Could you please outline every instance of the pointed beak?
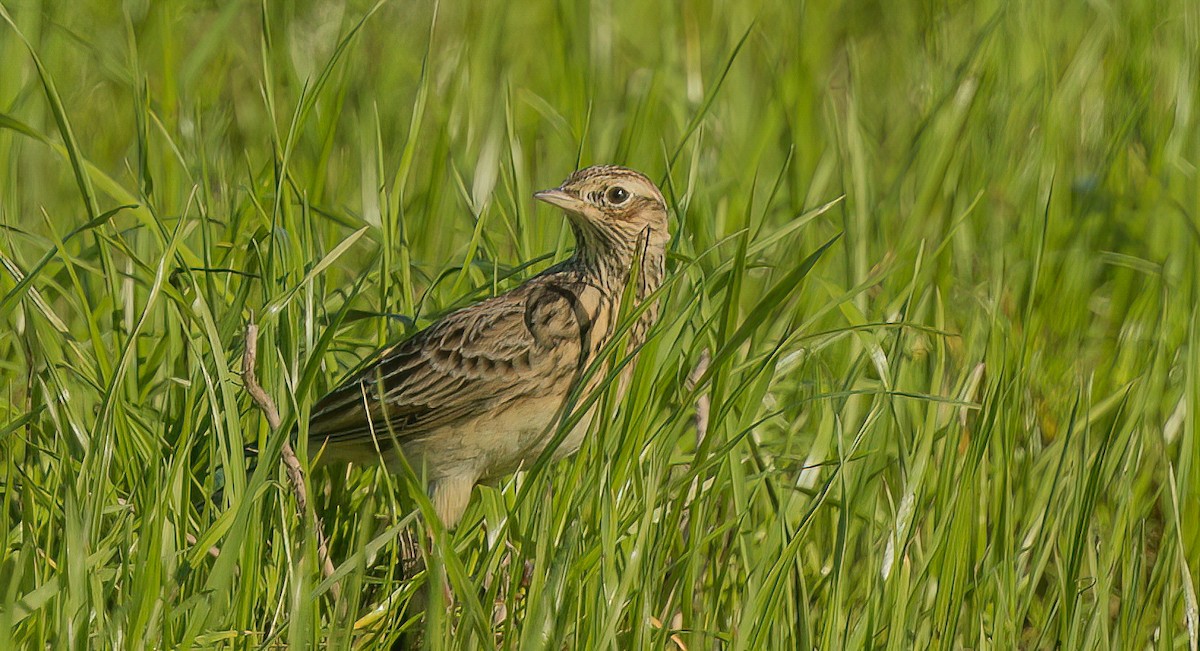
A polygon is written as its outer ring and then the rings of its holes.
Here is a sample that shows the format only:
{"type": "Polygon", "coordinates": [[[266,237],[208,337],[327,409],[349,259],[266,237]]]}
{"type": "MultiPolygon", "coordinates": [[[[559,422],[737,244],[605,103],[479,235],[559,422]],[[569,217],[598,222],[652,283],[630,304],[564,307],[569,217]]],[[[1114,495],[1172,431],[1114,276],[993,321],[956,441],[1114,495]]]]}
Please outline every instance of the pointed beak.
{"type": "Polygon", "coordinates": [[[581,213],[588,204],[579,198],[558,188],[540,191],[534,194],[535,198],[573,213],[581,213]]]}

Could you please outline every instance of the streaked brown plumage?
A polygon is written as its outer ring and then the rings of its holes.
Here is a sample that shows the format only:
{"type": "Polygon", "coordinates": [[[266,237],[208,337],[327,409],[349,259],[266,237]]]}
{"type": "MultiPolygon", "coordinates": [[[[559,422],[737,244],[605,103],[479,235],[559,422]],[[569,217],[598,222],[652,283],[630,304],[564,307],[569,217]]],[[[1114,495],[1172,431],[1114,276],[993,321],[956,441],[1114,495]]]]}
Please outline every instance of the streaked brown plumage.
{"type": "MultiPolygon", "coordinates": [[[[409,463],[427,479],[436,510],[448,527],[458,522],[476,483],[500,477],[536,460],[554,436],[564,402],[576,380],[612,335],[615,314],[636,261],[637,300],[645,298],[662,283],[668,231],[667,205],[658,189],[643,174],[618,166],[595,166],[574,173],[558,188],[537,193],[537,198],[565,210],[577,242],[575,255],[506,293],[453,312],[412,337],[382,352],[379,359],[323,398],[312,410],[309,453],[320,451],[322,461],[382,461],[395,470],[399,463],[391,441],[395,438],[409,463]]],[[[557,459],[577,451],[590,421],[590,412],[565,438],[554,454],[557,459]]],[[[658,306],[651,306],[630,330],[631,345],[639,345],[657,316],[658,306]]]]}

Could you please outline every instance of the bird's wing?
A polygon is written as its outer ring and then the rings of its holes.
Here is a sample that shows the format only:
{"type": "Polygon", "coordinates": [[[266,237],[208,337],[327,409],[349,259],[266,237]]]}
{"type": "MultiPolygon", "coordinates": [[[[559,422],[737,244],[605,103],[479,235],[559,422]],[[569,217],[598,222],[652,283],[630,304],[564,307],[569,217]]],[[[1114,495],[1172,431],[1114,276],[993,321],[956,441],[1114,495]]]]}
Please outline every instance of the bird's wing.
{"type": "Polygon", "coordinates": [[[383,441],[394,435],[400,442],[438,428],[463,423],[487,414],[507,402],[529,395],[543,396],[562,389],[586,360],[580,351],[590,349],[592,315],[576,290],[563,286],[542,284],[523,288],[452,313],[411,338],[382,352],[380,358],[322,399],[314,408],[310,423],[310,441],[318,447],[328,444],[372,443],[373,435],[383,441]]]}

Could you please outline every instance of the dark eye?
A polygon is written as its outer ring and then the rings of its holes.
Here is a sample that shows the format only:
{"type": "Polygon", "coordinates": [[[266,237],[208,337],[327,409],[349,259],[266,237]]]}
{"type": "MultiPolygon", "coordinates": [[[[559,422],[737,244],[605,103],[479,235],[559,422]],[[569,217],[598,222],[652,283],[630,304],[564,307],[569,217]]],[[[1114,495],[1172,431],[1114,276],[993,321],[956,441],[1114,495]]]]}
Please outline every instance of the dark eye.
{"type": "Polygon", "coordinates": [[[611,204],[616,205],[624,203],[629,198],[629,194],[627,190],[620,186],[612,186],[606,192],[606,200],[611,204]]]}

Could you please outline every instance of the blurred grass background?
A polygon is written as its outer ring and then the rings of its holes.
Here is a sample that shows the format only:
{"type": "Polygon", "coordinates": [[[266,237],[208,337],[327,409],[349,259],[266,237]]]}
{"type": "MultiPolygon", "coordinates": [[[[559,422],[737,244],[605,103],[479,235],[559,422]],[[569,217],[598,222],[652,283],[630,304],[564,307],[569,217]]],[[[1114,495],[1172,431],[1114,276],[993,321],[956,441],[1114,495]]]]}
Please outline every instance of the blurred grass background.
{"type": "Polygon", "coordinates": [[[431,648],[1196,648],[1200,547],[1200,315],[1200,118],[1200,5],[1187,0],[1154,3],[928,2],[550,2],[61,3],[3,0],[0,50],[0,648],[383,647],[417,626],[431,648]],[[416,587],[399,582],[397,531],[412,507],[402,482],[371,469],[315,473],[310,480],[344,589],[335,603],[280,472],[244,482],[242,448],[269,440],[237,374],[247,319],[261,323],[259,376],[286,413],[303,422],[313,402],[363,356],[453,307],[508,288],[571,251],[564,218],[529,198],[584,164],[628,164],[661,181],[673,209],[672,273],[662,323],[640,357],[634,384],[576,458],[478,491],[463,524],[433,552],[430,573],[453,586],[452,608],[435,589],[429,617],[410,621],[402,606],[416,587]],[[219,504],[208,503],[218,467],[230,478],[219,504]],[[698,385],[688,381],[707,348],[714,361],[698,385]],[[710,401],[703,438],[692,419],[698,401],[710,401]],[[841,233],[806,276],[804,259],[841,233]]]}

